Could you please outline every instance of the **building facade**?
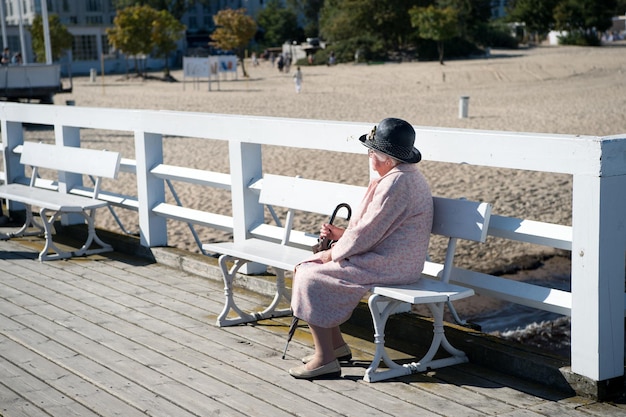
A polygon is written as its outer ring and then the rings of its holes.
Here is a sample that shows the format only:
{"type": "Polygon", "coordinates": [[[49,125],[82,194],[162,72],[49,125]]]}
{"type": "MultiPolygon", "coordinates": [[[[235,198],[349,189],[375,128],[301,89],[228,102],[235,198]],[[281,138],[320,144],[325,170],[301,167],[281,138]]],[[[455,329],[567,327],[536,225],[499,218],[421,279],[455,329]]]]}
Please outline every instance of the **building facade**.
{"type": "MultiPolygon", "coordinates": [[[[28,29],[36,15],[42,15],[42,1],[46,1],[48,15],[56,14],[74,37],[72,49],[61,61],[64,73],[79,74],[88,74],[94,67],[98,72],[113,73],[122,73],[132,68],[134,61],[113,50],[109,44],[106,29],[112,27],[116,13],[113,0],[0,0],[0,4],[6,24],[6,36],[2,34],[3,47],[7,47],[12,51],[22,51],[26,63],[45,62],[45,58],[34,57],[31,45],[31,38],[28,29]]],[[[206,55],[210,52],[208,46],[209,34],[214,30],[213,17],[219,10],[227,8],[237,9],[244,8],[253,16],[264,7],[267,0],[215,0],[206,5],[199,4],[189,10],[180,20],[187,26],[186,37],[179,43],[179,49],[170,59],[170,66],[180,65],[183,55],[206,55]]],[[[148,57],[145,64],[147,69],[152,70],[163,69],[164,59],[148,57]]]]}

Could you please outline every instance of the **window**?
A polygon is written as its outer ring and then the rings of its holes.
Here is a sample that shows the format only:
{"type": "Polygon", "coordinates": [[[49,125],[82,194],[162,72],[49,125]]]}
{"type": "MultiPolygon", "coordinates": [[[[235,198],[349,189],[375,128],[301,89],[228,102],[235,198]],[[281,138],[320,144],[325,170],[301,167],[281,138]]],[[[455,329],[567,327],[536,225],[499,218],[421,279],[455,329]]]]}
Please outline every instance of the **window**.
{"type": "Polygon", "coordinates": [[[101,12],[102,10],[102,4],[101,0],[87,0],[86,9],[87,12],[101,12]]]}
{"type": "Polygon", "coordinates": [[[96,40],[96,35],[79,35],[74,37],[73,41],[72,52],[73,59],[77,61],[94,60],[98,60],[98,54],[96,40]]]}
{"type": "Polygon", "coordinates": [[[102,24],[103,22],[103,16],[101,15],[98,15],[94,16],[85,16],[86,25],[87,24],[102,24]]]}

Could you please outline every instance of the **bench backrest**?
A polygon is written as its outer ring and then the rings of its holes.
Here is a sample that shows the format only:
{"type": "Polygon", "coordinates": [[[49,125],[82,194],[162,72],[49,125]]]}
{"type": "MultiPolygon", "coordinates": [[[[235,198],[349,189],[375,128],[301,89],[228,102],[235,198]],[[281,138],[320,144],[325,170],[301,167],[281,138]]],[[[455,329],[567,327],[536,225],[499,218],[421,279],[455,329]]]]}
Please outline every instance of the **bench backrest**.
{"type": "Polygon", "coordinates": [[[448,237],[449,239],[445,257],[443,271],[440,278],[443,282],[449,282],[450,276],[452,270],[457,240],[458,238],[480,242],[484,242],[487,236],[491,212],[491,204],[484,202],[478,202],[461,199],[453,199],[438,197],[433,197],[434,211],[432,233],[448,237]]]}
{"type": "MultiPolygon", "coordinates": [[[[352,209],[356,208],[362,199],[365,191],[365,187],[330,182],[306,179],[298,177],[291,177],[269,174],[265,174],[262,180],[251,188],[260,188],[259,202],[267,206],[278,225],[283,227],[282,244],[286,244],[290,241],[290,237],[295,210],[304,211],[324,215],[330,217],[339,203],[348,203],[352,209]],[[273,206],[288,208],[287,217],[283,226],[273,210],[273,206]]],[[[347,211],[343,208],[337,216],[345,216],[347,211]]]]}
{"type": "Polygon", "coordinates": [[[348,203],[353,209],[357,207],[364,195],[365,187],[293,177],[265,174],[263,180],[259,198],[259,202],[263,204],[282,207],[330,216],[339,203],[348,203]]]}
{"type": "Polygon", "coordinates": [[[22,147],[22,153],[20,158],[20,162],[25,165],[88,175],[107,178],[116,178],[118,173],[121,159],[121,155],[117,152],[44,144],[32,142],[25,142],[22,147]]]}
{"type": "Polygon", "coordinates": [[[484,242],[487,236],[489,221],[491,213],[491,206],[489,203],[472,201],[461,199],[454,199],[439,197],[433,197],[434,211],[432,231],[433,234],[464,239],[473,241],[484,242]]]}

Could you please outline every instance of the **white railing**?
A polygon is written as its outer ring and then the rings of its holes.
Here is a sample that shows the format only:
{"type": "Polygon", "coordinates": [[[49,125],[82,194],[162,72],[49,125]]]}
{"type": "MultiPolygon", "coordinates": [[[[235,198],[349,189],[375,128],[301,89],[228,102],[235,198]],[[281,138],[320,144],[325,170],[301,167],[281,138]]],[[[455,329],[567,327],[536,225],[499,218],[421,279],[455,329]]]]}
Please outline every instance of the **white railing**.
{"type": "MultiPolygon", "coordinates": [[[[116,206],[138,211],[141,244],[149,247],[167,245],[167,218],[231,231],[235,240],[246,238],[253,226],[263,222],[264,211],[251,184],[263,176],[262,145],[268,145],[360,154],[366,153],[356,138],[371,128],[372,124],[311,120],[174,112],[49,106],[6,103],[0,105],[0,117],[6,182],[14,182],[24,176],[24,167],[19,164],[19,147],[24,141],[22,123],[33,123],[53,126],[56,144],[68,146],[80,146],[81,128],[111,130],[134,134],[135,159],[123,159],[123,170],[136,174],[137,196],[117,195],[113,189],[100,193],[116,206]],[[228,142],[230,174],[225,174],[163,164],[163,136],[215,139],[228,142]],[[205,212],[165,202],[166,185],[175,179],[204,187],[230,190],[232,201],[232,215],[205,212]]],[[[525,242],[572,250],[571,292],[529,285],[523,286],[505,279],[484,274],[476,278],[490,281],[485,287],[502,287],[491,295],[519,303],[572,316],[572,372],[598,382],[620,377],[624,374],[624,282],[626,239],[626,136],[607,137],[538,134],[416,127],[420,140],[420,149],[425,160],[482,166],[570,174],[573,178],[572,227],[501,216],[493,216],[488,234],[510,240],[525,242]]],[[[90,193],[86,187],[75,192],[90,193]]],[[[324,161],[313,161],[321,166],[324,161]]]]}

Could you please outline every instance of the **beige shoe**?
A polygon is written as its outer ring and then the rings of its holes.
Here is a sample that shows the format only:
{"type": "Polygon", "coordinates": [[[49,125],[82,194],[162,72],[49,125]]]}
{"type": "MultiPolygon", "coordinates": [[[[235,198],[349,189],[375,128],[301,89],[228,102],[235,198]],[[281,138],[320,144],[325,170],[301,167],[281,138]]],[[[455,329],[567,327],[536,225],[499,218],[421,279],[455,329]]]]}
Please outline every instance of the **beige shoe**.
{"type": "MultiPolygon", "coordinates": [[[[344,344],[344,345],[334,350],[335,357],[336,357],[338,361],[347,361],[351,360],[352,356],[352,354],[350,348],[347,344],[344,344]]],[[[313,359],[314,355],[309,355],[302,358],[302,362],[305,364],[309,362],[313,359]]]]}
{"type": "Polygon", "coordinates": [[[289,369],[289,374],[297,379],[312,379],[333,378],[337,378],[341,376],[341,367],[337,359],[328,363],[320,367],[310,370],[306,369],[304,365],[297,367],[289,369]]]}

